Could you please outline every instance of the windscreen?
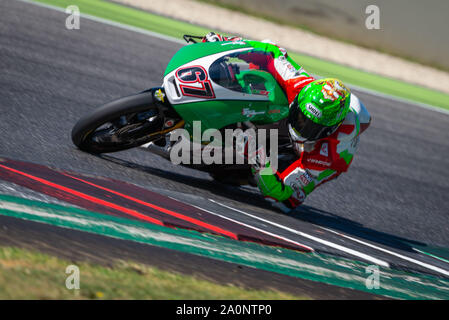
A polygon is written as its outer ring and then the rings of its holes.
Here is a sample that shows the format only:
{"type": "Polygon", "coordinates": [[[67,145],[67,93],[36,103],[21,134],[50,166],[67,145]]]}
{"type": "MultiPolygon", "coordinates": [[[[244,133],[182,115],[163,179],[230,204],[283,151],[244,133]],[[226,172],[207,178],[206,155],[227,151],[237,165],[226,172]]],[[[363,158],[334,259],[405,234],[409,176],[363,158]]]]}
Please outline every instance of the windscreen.
{"type": "Polygon", "coordinates": [[[219,85],[231,90],[249,94],[263,95],[267,96],[274,87],[274,80],[269,71],[270,65],[273,59],[270,55],[262,51],[249,50],[230,54],[222,57],[217,60],[210,66],[209,71],[210,78],[219,85]]]}

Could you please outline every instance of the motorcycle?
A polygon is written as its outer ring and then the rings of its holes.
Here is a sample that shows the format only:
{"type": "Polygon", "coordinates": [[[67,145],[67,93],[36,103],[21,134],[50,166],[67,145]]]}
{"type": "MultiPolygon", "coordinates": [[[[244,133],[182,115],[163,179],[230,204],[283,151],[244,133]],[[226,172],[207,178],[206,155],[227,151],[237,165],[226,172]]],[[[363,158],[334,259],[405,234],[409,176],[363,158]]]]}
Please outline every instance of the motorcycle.
{"type": "MultiPolygon", "coordinates": [[[[95,154],[115,152],[141,146],[151,152],[167,158],[173,145],[169,135],[175,130],[181,128],[192,134],[194,121],[201,121],[201,134],[208,129],[222,130],[226,128],[251,127],[256,128],[279,121],[287,117],[289,110],[287,98],[278,83],[269,72],[242,58],[242,55],[255,51],[246,41],[196,42],[203,37],[184,35],[186,42],[191,44],[183,47],[173,56],[164,73],[162,86],[153,88],[109,102],[81,118],[72,129],[72,141],[81,150],[95,154]]],[[[217,179],[228,177],[230,172],[243,171],[249,173],[248,166],[238,168],[228,165],[200,165],[196,168],[208,171],[217,179]]]]}

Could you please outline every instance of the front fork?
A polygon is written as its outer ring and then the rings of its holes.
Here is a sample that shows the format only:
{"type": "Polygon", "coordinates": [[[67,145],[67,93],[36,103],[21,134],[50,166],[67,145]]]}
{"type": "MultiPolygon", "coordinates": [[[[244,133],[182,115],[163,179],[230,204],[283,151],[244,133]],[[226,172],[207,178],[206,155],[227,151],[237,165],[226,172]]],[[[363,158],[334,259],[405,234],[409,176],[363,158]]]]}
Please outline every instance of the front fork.
{"type": "Polygon", "coordinates": [[[173,108],[167,98],[163,87],[156,87],[143,91],[146,92],[152,92],[154,102],[158,109],[160,117],[163,117],[163,126],[161,130],[150,135],[161,136],[156,138],[150,142],[140,146],[146,150],[159,155],[165,158],[169,159],[171,149],[175,142],[170,141],[171,132],[184,126],[184,121],[173,108]]]}

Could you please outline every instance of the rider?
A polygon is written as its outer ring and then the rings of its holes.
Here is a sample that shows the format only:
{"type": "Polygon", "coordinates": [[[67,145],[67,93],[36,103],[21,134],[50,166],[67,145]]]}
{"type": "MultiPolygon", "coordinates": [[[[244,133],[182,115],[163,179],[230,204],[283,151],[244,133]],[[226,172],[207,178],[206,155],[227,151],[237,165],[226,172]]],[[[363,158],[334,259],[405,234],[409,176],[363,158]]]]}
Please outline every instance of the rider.
{"type": "MultiPolygon", "coordinates": [[[[279,131],[279,155],[277,171],[273,170],[269,163],[259,159],[252,167],[252,172],[263,197],[286,213],[304,202],[305,198],[320,185],[338,177],[342,173],[347,171],[351,163],[357,148],[360,134],[370,125],[371,119],[370,114],[356,96],[350,94],[350,90],[337,79],[316,79],[312,77],[289,57],[285,49],[280,48],[268,40],[260,42],[251,41],[252,46],[262,51],[263,55],[254,55],[247,57],[248,61],[257,65],[263,65],[264,69],[270,72],[286,93],[290,109],[288,118],[282,120],[275,124],[279,131]],[[283,148],[282,140],[287,140],[287,148],[283,148]]],[[[203,38],[203,42],[228,41],[245,41],[239,37],[228,38],[211,32],[203,38]]]]}

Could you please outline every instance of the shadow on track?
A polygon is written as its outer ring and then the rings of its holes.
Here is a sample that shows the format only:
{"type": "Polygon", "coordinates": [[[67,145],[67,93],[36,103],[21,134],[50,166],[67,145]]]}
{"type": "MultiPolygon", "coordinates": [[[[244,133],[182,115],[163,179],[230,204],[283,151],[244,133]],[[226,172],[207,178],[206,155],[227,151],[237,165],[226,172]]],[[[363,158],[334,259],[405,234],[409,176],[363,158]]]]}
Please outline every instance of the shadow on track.
{"type": "Polygon", "coordinates": [[[351,236],[366,240],[392,248],[415,253],[412,246],[428,246],[425,244],[417,241],[404,238],[393,235],[372,229],[366,227],[362,224],[313,207],[303,205],[295,210],[290,216],[302,221],[337,231],[345,234],[351,236]]]}
{"type": "Polygon", "coordinates": [[[138,170],[153,175],[166,179],[175,181],[189,186],[193,188],[201,189],[217,195],[224,196],[230,199],[241,202],[241,201],[259,207],[271,210],[272,208],[269,204],[264,202],[262,196],[258,197],[257,194],[243,189],[239,189],[235,185],[225,184],[215,180],[208,180],[166,170],[154,168],[132,162],[105,154],[97,155],[92,155],[102,159],[128,168],[138,170]]]}
{"type": "MultiPolygon", "coordinates": [[[[298,220],[337,231],[348,235],[407,252],[414,252],[412,245],[426,247],[427,245],[423,243],[382,232],[368,228],[359,223],[313,207],[303,205],[288,215],[298,220]]],[[[263,201],[263,197],[248,191],[216,181],[198,178],[187,175],[141,165],[108,155],[95,155],[102,159],[120,165],[184,184],[196,188],[202,189],[217,195],[236,201],[245,203],[257,207],[269,210],[274,210],[266,201],[263,201]]]]}

